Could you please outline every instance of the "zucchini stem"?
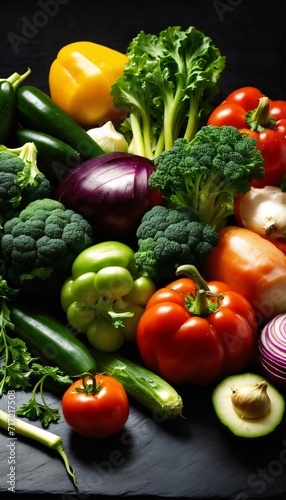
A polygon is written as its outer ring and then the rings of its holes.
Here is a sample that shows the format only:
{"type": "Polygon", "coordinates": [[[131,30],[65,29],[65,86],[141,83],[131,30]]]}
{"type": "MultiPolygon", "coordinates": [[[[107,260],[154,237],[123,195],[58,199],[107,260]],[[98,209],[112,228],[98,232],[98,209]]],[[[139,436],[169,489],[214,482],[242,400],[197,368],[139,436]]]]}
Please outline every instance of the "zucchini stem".
{"type": "Polygon", "coordinates": [[[64,450],[62,441],[61,437],[55,434],[38,427],[14,417],[10,421],[10,416],[4,411],[0,410],[0,427],[8,431],[11,426],[16,435],[18,434],[38,442],[54,450],[59,453],[63,460],[67,472],[72,479],[75,486],[77,487],[77,482],[74,468],[70,464],[67,456],[64,450]]]}

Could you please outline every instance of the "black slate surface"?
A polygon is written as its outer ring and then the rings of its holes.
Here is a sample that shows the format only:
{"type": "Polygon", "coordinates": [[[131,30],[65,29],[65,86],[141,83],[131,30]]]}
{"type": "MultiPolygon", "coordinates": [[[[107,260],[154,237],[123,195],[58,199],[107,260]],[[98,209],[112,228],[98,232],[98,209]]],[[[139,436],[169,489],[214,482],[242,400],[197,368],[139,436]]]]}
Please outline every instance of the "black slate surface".
{"type": "MultiPolygon", "coordinates": [[[[181,387],[185,406],[183,418],[171,423],[161,423],[132,400],[130,416],[124,430],[118,435],[100,442],[80,438],[69,429],[61,418],[59,422],[50,426],[50,430],[62,436],[65,449],[77,473],[79,489],[75,490],[65,471],[62,461],[54,452],[20,437],[16,440],[16,490],[9,494],[7,480],[10,439],[4,431],[0,430],[0,494],[3,499],[13,497],[31,499],[36,498],[75,499],[127,497],[139,500],[143,498],[188,498],[192,500],[213,499],[245,500],[254,499],[274,500],[285,498],[286,487],[285,480],[286,446],[285,421],[273,435],[257,440],[240,440],[229,434],[216,419],[210,402],[211,388],[200,390],[190,387],[181,387]]],[[[22,73],[29,66],[33,70],[28,82],[47,92],[49,66],[62,46],[73,41],[85,39],[108,45],[124,52],[132,37],[141,30],[156,33],[170,25],[180,25],[185,28],[192,24],[211,37],[227,58],[227,65],[221,78],[218,102],[234,89],[246,85],[257,86],[272,99],[286,99],[285,46],[285,0],[273,0],[269,2],[238,0],[222,0],[130,1],[64,0],[14,1],[1,3],[0,24],[0,77],[6,77],[15,71],[22,73]]],[[[16,396],[17,407],[31,396],[20,391],[16,396]]],[[[47,400],[56,406],[60,406],[60,396],[50,393],[47,400]]],[[[0,408],[7,411],[7,396],[2,396],[0,408]]]]}
{"type": "MultiPolygon", "coordinates": [[[[179,390],[184,400],[184,417],[171,422],[163,423],[132,401],[130,416],[123,430],[117,435],[101,441],[94,441],[80,437],[68,428],[61,417],[59,423],[50,425],[49,430],[61,436],[71,463],[76,469],[79,487],[77,492],[66,473],[60,457],[54,452],[19,436],[16,442],[16,485],[15,492],[17,496],[29,492],[42,495],[50,493],[65,495],[61,498],[89,498],[89,495],[140,497],[184,498],[197,499],[214,498],[240,500],[257,498],[271,500],[282,498],[285,493],[285,464],[286,448],[285,421],[273,434],[258,440],[246,440],[236,438],[223,428],[214,415],[210,400],[211,389],[200,390],[183,386],[179,390]]],[[[10,486],[8,481],[11,437],[1,430],[0,441],[0,492],[5,494],[10,486]]],[[[17,406],[28,400],[29,394],[17,393],[16,398],[17,406]]],[[[46,398],[50,404],[60,407],[59,398],[51,394],[46,398]]],[[[1,399],[1,409],[7,408],[7,396],[1,399]]]]}

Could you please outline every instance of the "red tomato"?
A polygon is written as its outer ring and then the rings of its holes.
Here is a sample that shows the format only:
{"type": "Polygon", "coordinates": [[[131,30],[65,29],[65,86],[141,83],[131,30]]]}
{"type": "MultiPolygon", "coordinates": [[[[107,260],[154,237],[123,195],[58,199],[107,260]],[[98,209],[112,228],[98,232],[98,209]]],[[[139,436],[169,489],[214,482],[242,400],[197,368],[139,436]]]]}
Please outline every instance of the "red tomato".
{"type": "Polygon", "coordinates": [[[85,437],[101,439],[115,434],[121,430],[127,421],[129,414],[129,401],[126,392],[121,383],[111,376],[97,374],[94,378],[90,375],[84,375],[83,378],[76,381],[67,389],[62,398],[62,409],[65,420],[70,427],[77,433],[85,437]]]}

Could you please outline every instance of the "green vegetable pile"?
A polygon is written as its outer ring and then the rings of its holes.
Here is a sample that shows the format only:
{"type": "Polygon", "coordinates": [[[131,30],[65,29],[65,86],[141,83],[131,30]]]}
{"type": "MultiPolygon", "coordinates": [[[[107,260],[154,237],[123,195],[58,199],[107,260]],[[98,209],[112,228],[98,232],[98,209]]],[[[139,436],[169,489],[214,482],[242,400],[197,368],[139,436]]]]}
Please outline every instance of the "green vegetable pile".
{"type": "Polygon", "coordinates": [[[162,151],[170,149],[178,137],[183,137],[188,141],[192,140],[195,134],[211,111],[213,99],[218,92],[218,80],[225,66],[225,59],[211,39],[191,25],[185,32],[178,26],[172,26],[161,32],[158,36],[149,34],[142,31],[132,40],[125,54],[129,57],[124,73],[113,86],[111,94],[116,107],[128,111],[128,115],[122,124],[121,129],[129,145],[128,151],[152,159],[159,155],[162,151]]]}

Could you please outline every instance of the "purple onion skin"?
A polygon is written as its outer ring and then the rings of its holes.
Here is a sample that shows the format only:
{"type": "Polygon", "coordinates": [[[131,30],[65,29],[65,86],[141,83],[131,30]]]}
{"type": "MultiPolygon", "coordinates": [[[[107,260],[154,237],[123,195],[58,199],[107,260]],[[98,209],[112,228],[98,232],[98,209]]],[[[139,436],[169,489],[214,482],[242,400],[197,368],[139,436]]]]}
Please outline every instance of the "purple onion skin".
{"type": "Polygon", "coordinates": [[[69,208],[74,210],[86,218],[93,227],[95,236],[100,233],[102,237],[113,238],[130,237],[134,236],[143,215],[154,206],[163,204],[163,200],[160,192],[148,188],[148,180],[154,169],[154,165],[152,161],[141,156],[128,153],[112,152],[87,160],[74,168],[66,175],[57,188],[55,198],[69,208]]]}
{"type": "Polygon", "coordinates": [[[258,342],[259,361],[265,376],[269,378],[274,383],[285,388],[286,390],[286,312],[278,315],[266,324],[262,330],[258,342]]]}

